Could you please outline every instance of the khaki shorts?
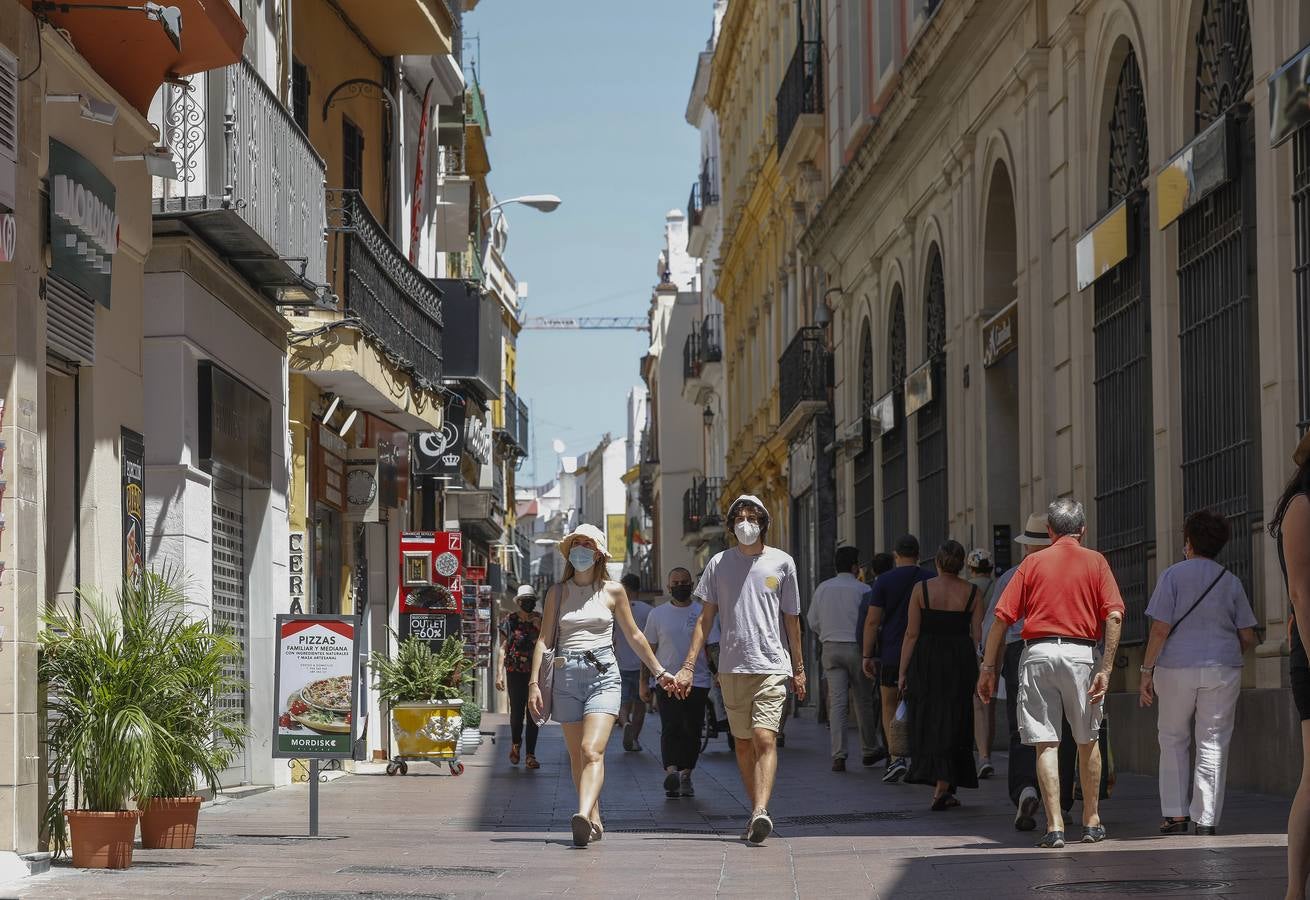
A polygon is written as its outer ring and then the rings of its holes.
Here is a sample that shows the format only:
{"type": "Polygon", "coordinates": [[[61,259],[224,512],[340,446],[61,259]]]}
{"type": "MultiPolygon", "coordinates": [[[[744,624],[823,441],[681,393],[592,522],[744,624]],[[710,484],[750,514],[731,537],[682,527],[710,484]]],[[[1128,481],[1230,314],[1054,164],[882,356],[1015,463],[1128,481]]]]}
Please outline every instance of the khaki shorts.
{"type": "Polygon", "coordinates": [[[776,674],[721,673],[719,677],[721,690],[732,735],[740,740],[753,738],[753,730],[758,728],[778,732],[781,726],[789,676],[776,674]]]}
{"type": "Polygon", "coordinates": [[[1020,735],[1024,745],[1061,742],[1063,716],[1069,723],[1074,741],[1083,746],[1097,740],[1103,713],[1103,703],[1091,703],[1088,695],[1096,665],[1096,651],[1093,647],[1067,643],[1043,642],[1026,647],[1019,662],[1019,687],[1017,699],[1017,716],[1020,735]]]}

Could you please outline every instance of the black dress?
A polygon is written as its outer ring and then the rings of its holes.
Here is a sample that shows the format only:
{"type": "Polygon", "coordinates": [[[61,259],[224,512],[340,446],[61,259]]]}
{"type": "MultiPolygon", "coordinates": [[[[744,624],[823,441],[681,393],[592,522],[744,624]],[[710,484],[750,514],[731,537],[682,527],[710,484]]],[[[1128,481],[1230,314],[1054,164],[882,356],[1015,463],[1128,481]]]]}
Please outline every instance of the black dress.
{"type": "Polygon", "coordinates": [[[922,586],[924,604],[920,630],[907,673],[907,696],[911,760],[907,782],[934,785],[939,781],[950,783],[952,792],[956,787],[977,788],[978,783],[973,754],[973,711],[972,698],[978,680],[978,664],[970,627],[977,588],[972,589],[966,608],[961,612],[931,609],[927,586],[926,582],[922,586]]]}

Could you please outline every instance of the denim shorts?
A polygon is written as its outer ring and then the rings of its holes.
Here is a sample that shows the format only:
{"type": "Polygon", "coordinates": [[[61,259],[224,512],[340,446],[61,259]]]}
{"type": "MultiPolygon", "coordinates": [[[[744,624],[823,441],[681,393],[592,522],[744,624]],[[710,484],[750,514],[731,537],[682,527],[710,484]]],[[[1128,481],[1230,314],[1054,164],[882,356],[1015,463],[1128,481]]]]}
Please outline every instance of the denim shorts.
{"type": "Polygon", "coordinates": [[[597,714],[618,715],[621,703],[621,676],[612,648],[603,648],[592,651],[598,661],[609,666],[603,675],[579,653],[563,652],[565,663],[554,671],[551,719],[560,723],[582,722],[586,715],[597,714]]]}

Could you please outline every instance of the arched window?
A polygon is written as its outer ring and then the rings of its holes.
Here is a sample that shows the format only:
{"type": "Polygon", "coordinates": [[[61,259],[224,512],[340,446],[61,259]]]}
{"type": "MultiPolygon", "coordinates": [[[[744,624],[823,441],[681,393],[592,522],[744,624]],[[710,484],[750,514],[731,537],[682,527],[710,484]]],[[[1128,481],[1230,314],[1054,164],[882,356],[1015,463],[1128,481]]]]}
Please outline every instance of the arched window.
{"type": "Polygon", "coordinates": [[[944,276],[941,253],[936,244],[930,250],[924,303],[925,325],[925,360],[930,366],[933,399],[915,413],[918,466],[919,535],[925,558],[930,558],[948,536],[947,419],[945,364],[946,316],[944,276]]]}
{"type": "Polygon", "coordinates": [[[881,459],[884,543],[889,546],[908,531],[908,483],[906,427],[904,407],[904,383],[906,375],[906,332],[903,297],[901,289],[898,284],[893,291],[888,330],[888,372],[895,408],[893,428],[880,437],[881,459]]]}
{"type": "Polygon", "coordinates": [[[854,544],[860,552],[862,560],[868,561],[876,551],[875,505],[875,456],[869,425],[870,411],[875,399],[874,358],[870,325],[867,321],[863,326],[859,352],[860,368],[858,419],[864,424],[861,448],[854,461],[854,544]]]}

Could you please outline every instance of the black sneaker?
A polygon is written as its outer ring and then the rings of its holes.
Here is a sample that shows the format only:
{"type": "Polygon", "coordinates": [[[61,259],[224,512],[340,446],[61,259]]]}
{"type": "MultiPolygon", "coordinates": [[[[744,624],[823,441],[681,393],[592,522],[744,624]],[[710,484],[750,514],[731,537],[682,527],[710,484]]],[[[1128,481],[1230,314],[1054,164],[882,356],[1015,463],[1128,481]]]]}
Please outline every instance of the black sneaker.
{"type": "Polygon", "coordinates": [[[908,770],[908,762],[903,758],[896,758],[889,762],[887,770],[882,779],[884,783],[893,784],[900,782],[906,774],[908,770]]]}
{"type": "Polygon", "coordinates": [[[754,845],[762,844],[773,831],[773,823],[766,810],[761,810],[752,816],[747,831],[747,840],[754,845]]]}
{"type": "Polygon", "coordinates": [[[666,774],[663,785],[667,798],[676,798],[680,796],[680,780],[678,772],[674,771],[666,774]]]}
{"type": "Polygon", "coordinates": [[[694,797],[695,793],[690,774],[680,775],[680,796],[686,798],[694,797]]]}

